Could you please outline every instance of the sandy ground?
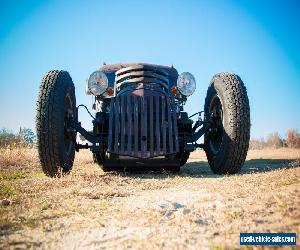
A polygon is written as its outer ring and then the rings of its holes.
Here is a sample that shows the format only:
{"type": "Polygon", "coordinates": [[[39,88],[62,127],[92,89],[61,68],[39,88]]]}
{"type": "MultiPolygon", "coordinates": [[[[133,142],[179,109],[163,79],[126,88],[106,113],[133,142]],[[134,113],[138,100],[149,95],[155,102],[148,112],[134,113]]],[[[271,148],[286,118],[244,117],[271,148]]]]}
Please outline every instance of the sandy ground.
{"type": "Polygon", "coordinates": [[[147,173],[103,173],[99,167],[91,162],[91,155],[88,151],[82,152],[77,155],[73,171],[70,175],[60,179],[53,179],[46,177],[41,173],[35,149],[24,151],[0,151],[1,182],[0,197],[2,201],[0,208],[0,249],[25,249],[29,248],[54,249],[200,249],[240,249],[239,240],[239,232],[296,232],[298,237],[297,242],[299,248],[300,222],[300,150],[285,149],[255,150],[249,151],[246,163],[240,174],[229,176],[214,175],[209,168],[205,155],[201,150],[192,154],[188,164],[184,166],[179,174],[145,172],[147,173]]]}

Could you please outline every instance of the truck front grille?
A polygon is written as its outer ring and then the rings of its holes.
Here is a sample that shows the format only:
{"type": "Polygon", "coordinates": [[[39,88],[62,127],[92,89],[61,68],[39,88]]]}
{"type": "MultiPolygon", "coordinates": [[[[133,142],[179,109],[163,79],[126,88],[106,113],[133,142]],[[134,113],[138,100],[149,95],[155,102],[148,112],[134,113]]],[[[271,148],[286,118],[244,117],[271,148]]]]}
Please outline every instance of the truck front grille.
{"type": "Polygon", "coordinates": [[[153,90],[140,89],[136,90],[127,91],[116,97],[111,99],[109,121],[109,131],[108,152],[112,153],[140,158],[149,158],[164,155],[173,154],[178,152],[178,145],[177,116],[175,111],[171,104],[170,97],[162,92],[153,90]],[[139,91],[143,91],[141,95],[139,91]]]}

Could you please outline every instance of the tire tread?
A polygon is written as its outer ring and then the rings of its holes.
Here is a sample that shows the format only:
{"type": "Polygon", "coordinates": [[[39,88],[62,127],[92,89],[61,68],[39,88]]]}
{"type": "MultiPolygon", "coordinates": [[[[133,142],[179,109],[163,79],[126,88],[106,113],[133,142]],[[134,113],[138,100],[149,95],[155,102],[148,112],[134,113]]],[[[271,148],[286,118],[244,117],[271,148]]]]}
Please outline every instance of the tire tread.
{"type": "Polygon", "coordinates": [[[229,126],[227,129],[229,132],[228,136],[229,136],[231,140],[229,144],[224,162],[219,166],[214,166],[214,162],[212,158],[206,150],[207,157],[213,171],[218,174],[233,174],[239,172],[246,158],[249,146],[250,132],[250,111],[249,102],[245,85],[239,76],[237,75],[226,72],[222,72],[214,76],[208,89],[205,104],[205,110],[208,111],[209,99],[213,93],[215,93],[214,83],[217,78],[221,79],[224,85],[224,92],[223,94],[225,98],[226,107],[229,112],[229,126]]]}

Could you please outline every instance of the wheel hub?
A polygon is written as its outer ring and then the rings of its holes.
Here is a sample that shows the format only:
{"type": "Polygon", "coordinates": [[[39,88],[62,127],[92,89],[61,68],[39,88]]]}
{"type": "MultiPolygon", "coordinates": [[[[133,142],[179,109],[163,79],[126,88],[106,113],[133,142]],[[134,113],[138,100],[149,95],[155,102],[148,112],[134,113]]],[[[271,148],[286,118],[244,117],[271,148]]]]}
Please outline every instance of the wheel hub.
{"type": "Polygon", "coordinates": [[[223,113],[222,104],[220,99],[218,95],[215,95],[212,99],[210,106],[210,113],[211,127],[208,134],[210,139],[209,141],[209,145],[213,152],[216,154],[218,153],[221,147],[223,140],[224,129],[223,126],[223,113]]]}
{"type": "Polygon", "coordinates": [[[69,155],[71,154],[74,141],[74,132],[72,128],[71,127],[71,121],[73,117],[74,113],[73,104],[70,95],[66,95],[65,100],[65,107],[64,126],[64,140],[65,150],[68,156],[69,155]]]}

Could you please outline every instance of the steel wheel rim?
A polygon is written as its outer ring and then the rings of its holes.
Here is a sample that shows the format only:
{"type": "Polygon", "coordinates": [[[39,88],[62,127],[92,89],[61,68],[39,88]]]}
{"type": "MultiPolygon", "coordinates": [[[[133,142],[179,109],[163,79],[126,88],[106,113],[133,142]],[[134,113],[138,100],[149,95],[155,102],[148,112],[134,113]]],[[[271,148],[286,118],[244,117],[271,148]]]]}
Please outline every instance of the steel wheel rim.
{"type": "Polygon", "coordinates": [[[213,153],[216,154],[219,152],[223,143],[224,128],[223,127],[224,118],[223,113],[223,107],[222,102],[218,95],[216,94],[212,99],[210,103],[209,110],[209,112],[212,124],[211,130],[209,132],[209,146],[213,153]]]}
{"type": "Polygon", "coordinates": [[[67,94],[65,98],[65,103],[64,122],[64,141],[65,151],[68,156],[71,155],[72,150],[73,146],[73,133],[70,127],[70,121],[73,116],[74,113],[73,104],[70,94],[67,94]]]}

